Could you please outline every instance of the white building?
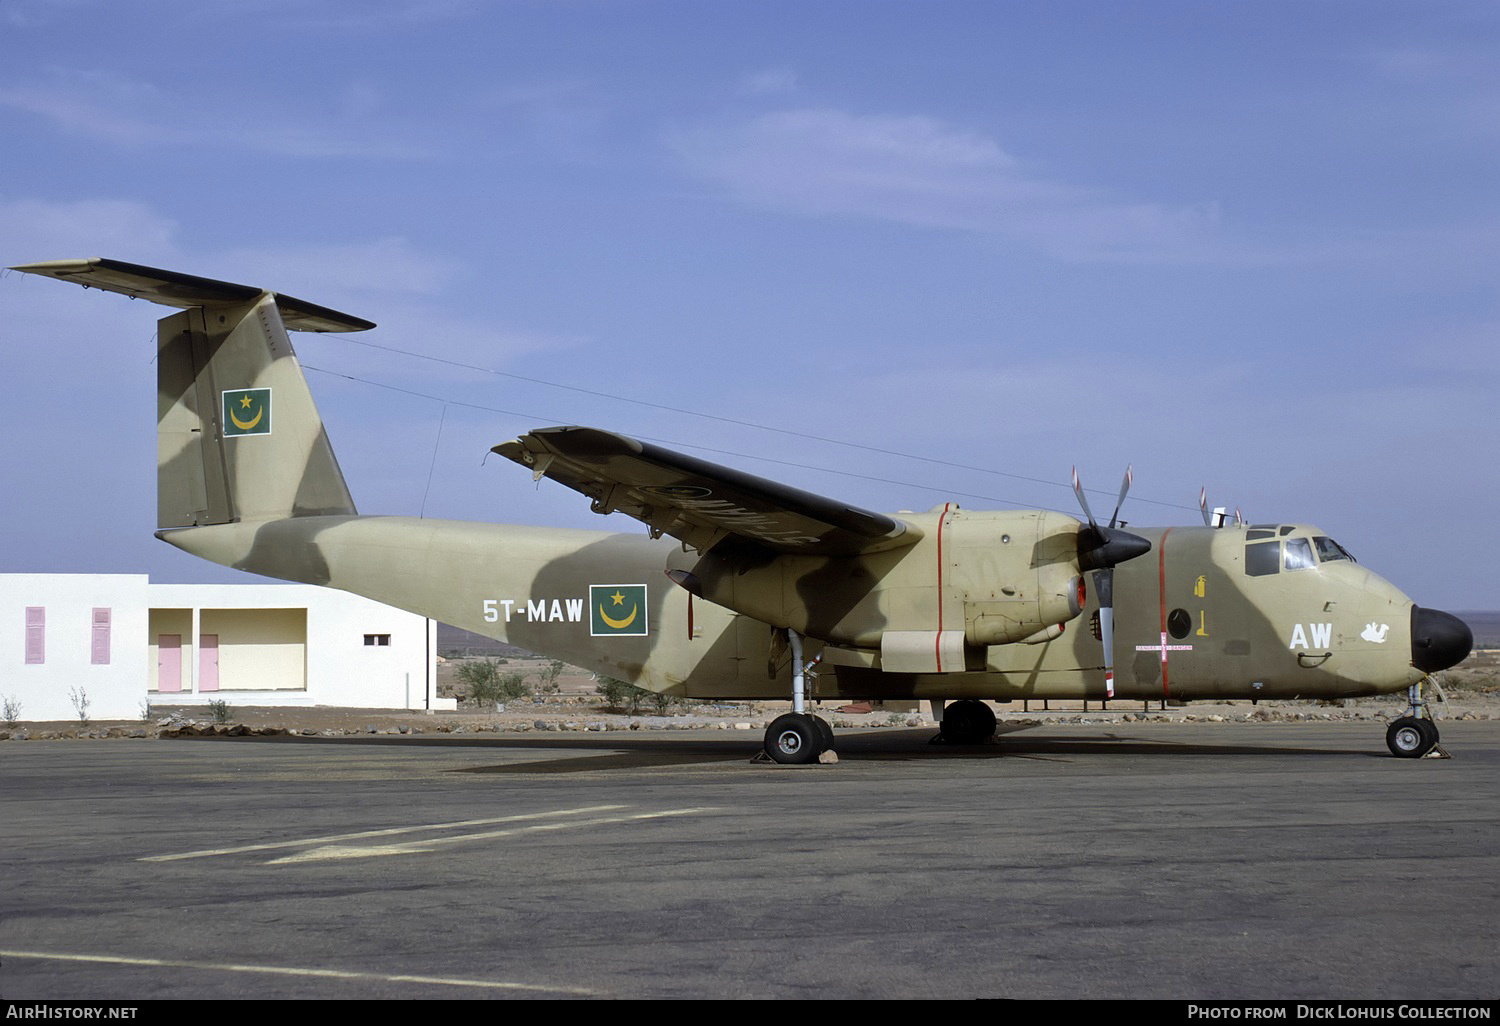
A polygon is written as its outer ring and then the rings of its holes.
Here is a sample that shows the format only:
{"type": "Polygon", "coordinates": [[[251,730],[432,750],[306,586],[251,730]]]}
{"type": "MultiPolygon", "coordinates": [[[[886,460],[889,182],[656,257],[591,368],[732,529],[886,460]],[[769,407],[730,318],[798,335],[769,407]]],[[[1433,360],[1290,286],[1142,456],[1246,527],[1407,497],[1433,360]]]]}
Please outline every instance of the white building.
{"type": "Polygon", "coordinates": [[[203,705],[219,699],[231,706],[328,706],[423,710],[454,709],[455,702],[436,697],[436,622],[337,590],[301,585],[152,585],[145,575],[54,575],[0,574],[0,624],[11,624],[0,630],[0,701],[18,704],[20,720],[71,720],[79,717],[79,703],[85,701],[90,719],[139,719],[144,705],[203,705]]]}

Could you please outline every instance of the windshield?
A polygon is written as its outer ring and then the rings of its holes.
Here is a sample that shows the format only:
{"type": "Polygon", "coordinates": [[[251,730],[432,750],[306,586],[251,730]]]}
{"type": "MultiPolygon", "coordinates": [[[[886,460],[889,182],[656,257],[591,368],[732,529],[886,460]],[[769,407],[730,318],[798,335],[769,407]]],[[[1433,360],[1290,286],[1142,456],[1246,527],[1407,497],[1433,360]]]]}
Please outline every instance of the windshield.
{"type": "Polygon", "coordinates": [[[1335,541],[1325,535],[1312,538],[1320,562],[1328,562],[1338,560],[1347,560],[1355,563],[1354,557],[1335,541]]]}

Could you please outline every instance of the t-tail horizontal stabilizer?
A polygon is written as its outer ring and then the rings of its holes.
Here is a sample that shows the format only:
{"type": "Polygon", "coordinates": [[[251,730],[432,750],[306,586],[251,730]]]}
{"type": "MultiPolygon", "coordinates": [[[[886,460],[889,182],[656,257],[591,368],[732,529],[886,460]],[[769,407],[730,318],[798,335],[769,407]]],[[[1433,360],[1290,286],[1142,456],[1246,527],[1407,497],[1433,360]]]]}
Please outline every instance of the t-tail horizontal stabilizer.
{"type": "Polygon", "coordinates": [[[355,514],[355,509],[286,331],[355,331],[374,327],[372,322],[262,289],[102,258],[25,264],[12,269],[140,298],[182,309],[158,322],[158,526],[172,528],[334,514],[355,514]]]}

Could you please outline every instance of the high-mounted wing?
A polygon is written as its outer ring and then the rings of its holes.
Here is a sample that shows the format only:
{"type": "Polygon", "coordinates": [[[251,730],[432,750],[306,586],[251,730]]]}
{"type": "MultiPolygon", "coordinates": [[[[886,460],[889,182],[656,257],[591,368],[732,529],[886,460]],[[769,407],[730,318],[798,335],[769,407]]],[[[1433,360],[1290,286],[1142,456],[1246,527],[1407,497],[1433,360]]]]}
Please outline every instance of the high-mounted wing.
{"type": "Polygon", "coordinates": [[[727,536],[737,536],[777,552],[816,555],[852,555],[911,545],[923,536],[919,529],[899,519],[862,509],[657,446],[596,429],[575,426],[538,429],[495,447],[492,451],[591,498],[595,513],[622,512],[650,526],[654,535],[667,534],[703,551],[727,536]]]}
{"type": "MultiPolygon", "coordinates": [[[[12,269],[40,275],[184,309],[239,304],[254,300],[264,292],[260,288],[104,258],[51,261],[18,266],[12,269]]],[[[319,332],[367,330],[376,326],[372,322],[276,292],[275,300],[284,325],[291,330],[319,332]]]]}

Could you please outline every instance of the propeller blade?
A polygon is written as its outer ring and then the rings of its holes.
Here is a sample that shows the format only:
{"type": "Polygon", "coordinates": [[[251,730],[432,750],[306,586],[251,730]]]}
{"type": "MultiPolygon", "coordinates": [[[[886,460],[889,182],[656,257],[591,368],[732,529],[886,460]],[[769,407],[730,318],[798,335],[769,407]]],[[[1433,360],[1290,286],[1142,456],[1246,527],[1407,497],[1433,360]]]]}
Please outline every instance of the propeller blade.
{"type": "Polygon", "coordinates": [[[1073,489],[1091,527],[1097,528],[1097,523],[1086,500],[1075,465],[1072,471],[1072,479],[1073,489]]]}
{"type": "Polygon", "coordinates": [[[1106,698],[1114,698],[1113,649],[1113,630],[1112,569],[1100,569],[1093,574],[1096,594],[1099,604],[1100,633],[1103,650],[1105,678],[1106,698]]]}
{"type": "Polygon", "coordinates": [[[1200,489],[1200,510],[1206,527],[1213,527],[1211,514],[1208,511],[1206,499],[1206,485],[1200,489]]]}
{"type": "Polygon", "coordinates": [[[1112,528],[1116,527],[1119,511],[1122,506],[1133,480],[1132,466],[1127,464],[1127,469],[1125,473],[1116,506],[1110,520],[1109,527],[1112,528]]]}
{"type": "Polygon", "coordinates": [[[1103,648],[1106,698],[1114,698],[1113,647],[1113,569],[1117,564],[1149,552],[1153,545],[1147,539],[1118,528],[1120,512],[1133,480],[1133,467],[1128,464],[1122,483],[1117,502],[1107,527],[1099,527],[1089,507],[1075,465],[1072,476],[1074,492],[1088,520],[1088,527],[1080,529],[1078,535],[1078,557],[1080,570],[1092,572],[1099,611],[1100,638],[1103,648]]]}

